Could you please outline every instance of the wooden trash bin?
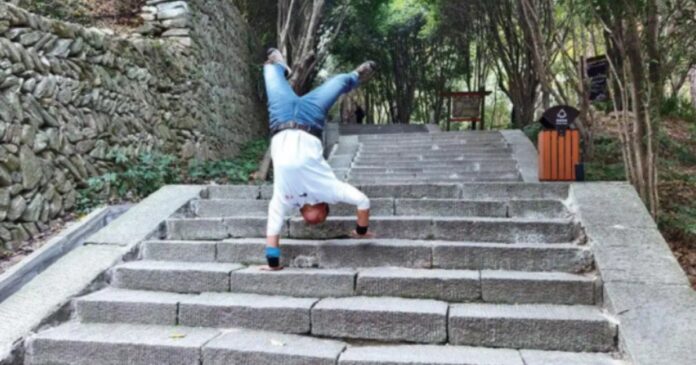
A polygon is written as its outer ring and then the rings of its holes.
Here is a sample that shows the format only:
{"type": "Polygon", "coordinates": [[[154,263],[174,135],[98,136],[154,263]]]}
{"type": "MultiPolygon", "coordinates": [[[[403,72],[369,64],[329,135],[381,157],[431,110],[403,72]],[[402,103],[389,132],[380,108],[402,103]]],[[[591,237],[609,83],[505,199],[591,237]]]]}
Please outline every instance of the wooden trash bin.
{"type": "Polygon", "coordinates": [[[566,130],[563,135],[556,130],[544,130],[539,133],[538,142],[539,164],[539,179],[542,181],[577,181],[576,166],[581,163],[580,156],[580,135],[578,130],[566,130]]]}

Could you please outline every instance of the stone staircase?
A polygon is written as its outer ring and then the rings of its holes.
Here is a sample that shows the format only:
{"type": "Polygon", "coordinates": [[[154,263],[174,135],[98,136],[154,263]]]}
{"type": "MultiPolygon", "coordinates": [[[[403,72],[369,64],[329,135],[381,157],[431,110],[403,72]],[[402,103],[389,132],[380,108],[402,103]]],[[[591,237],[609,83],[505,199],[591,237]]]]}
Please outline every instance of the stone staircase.
{"type": "MultiPolygon", "coordinates": [[[[371,184],[360,187],[373,201],[372,227],[379,238],[355,241],[344,236],[354,226],[353,207],[332,206],[332,217],[322,226],[307,228],[298,217],[288,218],[282,242],[284,271],[262,272],[266,208],[273,189],[268,186],[210,186],[200,198],[168,220],[160,238],[140,244],[137,259],[112,268],[107,287],[74,300],[74,319],[39,333],[27,342],[26,364],[197,364],[484,365],[599,365],[622,364],[617,348],[618,324],[602,308],[602,283],[594,270],[592,253],[584,244],[582,232],[564,203],[569,194],[568,185],[507,182],[450,184],[406,183],[396,178],[391,184],[371,184]]],[[[482,156],[459,163],[470,168],[488,169],[490,160],[510,164],[510,152],[500,153],[491,146],[506,147],[494,135],[457,144],[456,137],[423,135],[443,146],[445,139],[466,155],[480,149],[482,156]]],[[[362,137],[350,167],[362,166],[368,152],[380,148],[375,137],[362,137]]],[[[374,175],[361,176],[359,181],[370,181],[374,175]]],[[[415,138],[414,145],[428,145],[415,138]]]]}
{"type": "Polygon", "coordinates": [[[362,135],[349,138],[343,137],[341,142],[332,153],[329,162],[336,170],[337,176],[342,177],[353,183],[363,184],[455,182],[498,181],[522,181],[513,153],[513,149],[500,132],[468,132],[466,133],[408,133],[381,135],[362,135]]]}

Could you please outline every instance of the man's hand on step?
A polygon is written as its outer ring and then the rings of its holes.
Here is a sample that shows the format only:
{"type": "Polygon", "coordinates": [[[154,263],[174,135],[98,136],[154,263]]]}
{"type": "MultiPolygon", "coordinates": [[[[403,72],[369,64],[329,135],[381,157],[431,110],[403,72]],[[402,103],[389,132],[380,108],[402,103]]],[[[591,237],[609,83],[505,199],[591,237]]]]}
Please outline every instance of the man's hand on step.
{"type": "Polygon", "coordinates": [[[368,231],[366,234],[362,235],[358,234],[356,230],[353,230],[350,236],[355,239],[372,239],[376,237],[375,233],[371,231],[368,231]]]}

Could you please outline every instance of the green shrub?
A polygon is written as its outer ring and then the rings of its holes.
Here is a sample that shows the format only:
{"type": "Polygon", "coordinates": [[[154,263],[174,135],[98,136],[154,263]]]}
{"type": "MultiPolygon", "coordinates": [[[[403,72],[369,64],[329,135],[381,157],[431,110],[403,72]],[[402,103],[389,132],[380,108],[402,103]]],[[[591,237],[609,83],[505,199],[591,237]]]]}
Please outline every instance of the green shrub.
{"type": "Polygon", "coordinates": [[[196,184],[205,184],[213,182],[221,184],[230,183],[245,183],[249,181],[249,176],[258,169],[259,161],[268,147],[268,143],[265,139],[251,142],[242,148],[241,152],[237,158],[229,160],[201,161],[200,160],[180,161],[176,156],[155,152],[144,153],[134,158],[130,158],[117,149],[111,152],[108,157],[112,159],[114,164],[114,170],[106,174],[88,179],[84,188],[79,191],[78,211],[85,212],[97,206],[108,202],[137,201],[149,195],[165,185],[181,183],[196,184]]]}
{"type": "Polygon", "coordinates": [[[683,120],[696,125],[696,109],[688,99],[675,96],[673,96],[665,99],[661,105],[660,112],[663,117],[683,120]]]}

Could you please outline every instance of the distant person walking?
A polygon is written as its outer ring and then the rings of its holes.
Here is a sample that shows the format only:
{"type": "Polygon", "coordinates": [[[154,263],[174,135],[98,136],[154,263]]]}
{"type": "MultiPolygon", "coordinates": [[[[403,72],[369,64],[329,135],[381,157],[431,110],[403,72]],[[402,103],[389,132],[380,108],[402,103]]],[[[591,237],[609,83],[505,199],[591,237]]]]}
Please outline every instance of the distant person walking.
{"type": "Polygon", "coordinates": [[[299,209],[306,223],[311,225],[323,223],[329,214],[329,204],[341,202],[355,205],[357,209],[357,225],[351,236],[358,238],[373,237],[368,230],[370,202],[367,196],[354,187],[337,179],[331,168],[324,159],[321,138],[327,113],[340,96],[352,90],[372,77],[377,67],[375,62],[369,61],[362,64],[353,72],[335,76],[311,92],[301,97],[294,92],[285,77],[285,72],[288,68],[280,51],[272,48],[268,52],[268,60],[264,67],[264,76],[268,99],[268,108],[270,116],[271,144],[271,152],[274,168],[274,190],[268,211],[266,256],[269,270],[281,270],[280,234],[287,214],[291,209],[299,209]]]}

